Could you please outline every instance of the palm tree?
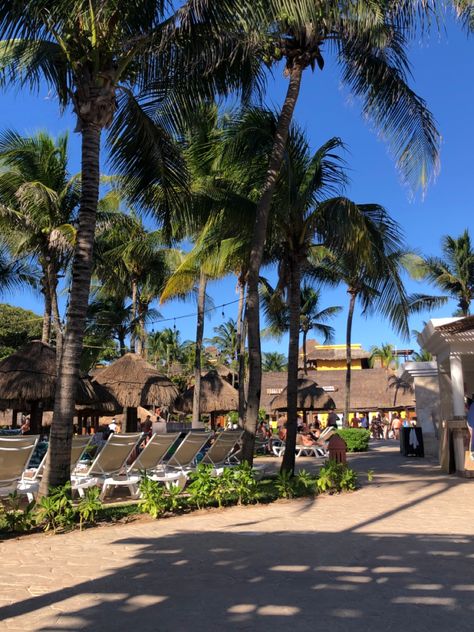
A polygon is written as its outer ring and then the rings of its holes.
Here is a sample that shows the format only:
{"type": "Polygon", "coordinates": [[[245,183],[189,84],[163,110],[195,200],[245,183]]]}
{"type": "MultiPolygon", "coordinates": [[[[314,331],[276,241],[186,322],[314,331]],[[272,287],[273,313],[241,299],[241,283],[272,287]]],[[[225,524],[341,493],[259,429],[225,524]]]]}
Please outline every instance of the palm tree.
{"type": "Polygon", "coordinates": [[[0,239],[0,297],[15,290],[22,285],[34,285],[36,281],[34,272],[29,265],[28,261],[12,258],[11,254],[6,244],[0,239]]]}
{"type": "Polygon", "coordinates": [[[442,257],[428,257],[420,263],[421,275],[441,290],[458,301],[459,314],[463,316],[469,315],[471,302],[474,297],[474,251],[467,228],[459,237],[455,238],[447,235],[442,238],[442,257]]]}
{"type": "MultiPolygon", "coordinates": [[[[271,204],[283,161],[287,141],[305,70],[318,68],[323,71],[325,47],[336,50],[336,61],[342,68],[342,79],[353,95],[362,99],[364,115],[371,118],[389,144],[404,177],[414,186],[425,185],[429,175],[437,170],[439,136],[432,117],[425,104],[407,84],[407,61],[405,52],[407,41],[426,5],[415,2],[387,3],[381,0],[369,3],[350,2],[300,3],[276,2],[252,3],[251,13],[258,16],[261,8],[270,23],[262,36],[261,59],[268,65],[284,62],[284,72],[289,81],[286,96],[277,121],[272,149],[268,159],[268,167],[257,208],[248,269],[247,307],[249,358],[249,386],[246,423],[247,432],[254,433],[257,425],[261,385],[261,361],[258,287],[271,204]]],[[[250,458],[251,438],[246,435],[250,448],[244,447],[244,458],[250,458]]],[[[241,21],[245,12],[236,8],[236,13],[241,21]]],[[[243,153],[237,143],[234,149],[237,154],[243,153]]]]}
{"type": "MultiPolygon", "coordinates": [[[[312,331],[316,331],[323,336],[324,345],[334,340],[334,328],[326,323],[343,309],[339,305],[320,309],[320,292],[304,282],[301,288],[300,325],[300,331],[302,335],[303,363],[304,374],[307,374],[307,336],[312,331]]],[[[262,334],[278,338],[289,329],[289,313],[288,306],[277,299],[273,294],[274,290],[267,284],[261,290],[261,298],[266,319],[269,324],[262,334]]]]}
{"type": "Polygon", "coordinates": [[[71,257],[76,235],[76,219],[80,196],[79,180],[68,172],[68,135],[64,134],[55,139],[43,132],[25,138],[10,129],[0,136],[0,161],[3,166],[0,176],[0,223],[4,228],[13,251],[17,256],[30,257],[37,263],[41,272],[40,284],[44,299],[44,311],[42,341],[51,342],[51,322],[54,328],[58,359],[61,355],[62,339],[62,329],[57,292],[59,277],[64,274],[71,257]]]}
{"type": "MultiPolygon", "coordinates": [[[[215,335],[211,338],[207,339],[207,342],[215,346],[219,350],[220,359],[222,363],[235,369],[237,365],[237,347],[238,343],[237,334],[237,325],[235,320],[231,318],[222,324],[214,328],[215,335]]],[[[232,384],[234,386],[234,375],[233,373],[232,384]]]]}
{"type": "MultiPolygon", "coordinates": [[[[164,190],[170,182],[168,197],[173,195],[174,186],[182,188],[183,180],[182,164],[163,127],[155,125],[150,135],[150,117],[139,107],[133,91],[160,73],[164,59],[163,31],[168,27],[168,3],[163,1],[138,0],[132,3],[126,2],[86,0],[59,0],[52,5],[49,0],[35,0],[35,2],[17,2],[4,4],[0,10],[0,64],[5,82],[13,82],[36,89],[40,80],[45,80],[63,108],[71,105],[77,118],[76,129],[82,137],[81,198],[64,343],[59,370],[47,463],[41,484],[40,495],[47,495],[49,487],[64,484],[69,478],[74,400],[82,346],[93,261],[93,249],[99,191],[100,149],[102,131],[116,121],[115,134],[122,137],[135,133],[141,136],[141,143],[150,169],[154,170],[154,181],[160,181],[164,190]]],[[[177,69],[166,58],[165,75],[177,69]]]]}
{"type": "Polygon", "coordinates": [[[397,358],[395,354],[395,349],[393,345],[389,343],[384,343],[380,346],[372,346],[370,350],[371,352],[370,360],[372,364],[374,359],[379,359],[382,367],[387,369],[396,367],[397,363],[397,358]]]}
{"type": "Polygon", "coordinates": [[[263,357],[262,370],[265,372],[281,372],[286,371],[287,367],[287,360],[285,355],[281,353],[277,352],[264,352],[263,357]]]}
{"type": "Polygon", "coordinates": [[[164,286],[182,258],[180,251],[166,247],[167,241],[164,237],[162,230],[150,230],[145,227],[141,218],[132,208],[128,213],[109,213],[107,221],[99,226],[97,238],[95,271],[101,283],[101,294],[120,298],[131,297],[131,311],[130,346],[133,351],[146,357],[146,324],[160,318],[159,312],[151,307],[152,302],[159,298],[164,286]]]}

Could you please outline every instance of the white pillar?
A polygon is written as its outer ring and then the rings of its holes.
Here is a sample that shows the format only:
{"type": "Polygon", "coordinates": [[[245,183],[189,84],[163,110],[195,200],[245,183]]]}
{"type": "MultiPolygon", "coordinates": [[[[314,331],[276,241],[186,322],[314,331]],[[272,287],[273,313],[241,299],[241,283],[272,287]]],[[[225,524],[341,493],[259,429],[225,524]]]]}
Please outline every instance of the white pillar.
{"type": "Polygon", "coordinates": [[[450,369],[452,390],[453,414],[456,417],[460,417],[465,415],[464,390],[464,381],[463,376],[462,361],[460,357],[450,355],[450,369]]]}

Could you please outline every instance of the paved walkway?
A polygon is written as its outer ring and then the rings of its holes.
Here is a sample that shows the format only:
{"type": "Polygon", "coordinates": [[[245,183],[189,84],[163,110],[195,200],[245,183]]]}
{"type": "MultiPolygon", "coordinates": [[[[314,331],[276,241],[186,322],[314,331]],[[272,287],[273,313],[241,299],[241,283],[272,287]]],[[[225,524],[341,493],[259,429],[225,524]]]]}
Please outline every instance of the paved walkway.
{"type": "MultiPolygon", "coordinates": [[[[138,522],[49,537],[41,535],[0,543],[0,629],[56,631],[65,630],[161,632],[245,630],[277,632],[281,630],[333,632],[400,631],[408,632],[473,631],[474,623],[474,482],[442,475],[428,460],[402,459],[394,445],[380,445],[367,454],[351,460],[358,472],[375,469],[375,480],[369,484],[362,475],[363,488],[355,493],[320,497],[315,500],[280,501],[272,505],[211,511],[154,522],[138,522]]],[[[298,462],[307,468],[309,459],[298,462]]]]}

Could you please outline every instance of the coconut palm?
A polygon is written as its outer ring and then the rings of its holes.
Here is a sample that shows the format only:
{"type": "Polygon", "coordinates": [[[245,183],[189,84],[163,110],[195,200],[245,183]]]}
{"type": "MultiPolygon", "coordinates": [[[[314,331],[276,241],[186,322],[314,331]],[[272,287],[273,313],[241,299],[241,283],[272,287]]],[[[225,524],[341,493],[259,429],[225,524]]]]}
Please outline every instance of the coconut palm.
{"type": "Polygon", "coordinates": [[[262,370],[265,372],[281,372],[286,371],[287,367],[287,360],[285,355],[281,353],[277,352],[265,352],[263,355],[263,359],[262,370]]]}
{"type": "Polygon", "coordinates": [[[15,290],[19,287],[26,284],[33,285],[36,283],[34,272],[28,262],[22,259],[16,259],[12,257],[7,245],[0,240],[0,297],[15,290]]]}
{"type": "Polygon", "coordinates": [[[71,257],[76,235],[76,221],[80,195],[79,180],[68,172],[68,135],[64,134],[55,139],[43,132],[25,137],[12,130],[6,130],[0,137],[0,162],[3,168],[0,174],[0,222],[16,256],[29,257],[39,266],[41,290],[44,298],[44,310],[42,340],[48,344],[51,340],[51,326],[52,322],[59,358],[62,339],[62,327],[58,304],[57,288],[60,276],[64,274],[71,257]]]}
{"type": "Polygon", "coordinates": [[[442,238],[442,257],[429,257],[423,260],[420,265],[420,274],[439,289],[458,301],[459,315],[466,316],[470,314],[470,304],[474,297],[474,248],[471,243],[469,232],[467,228],[458,238],[447,235],[442,238]]]}
{"type": "MultiPolygon", "coordinates": [[[[432,117],[425,104],[407,84],[408,64],[406,56],[407,41],[420,15],[429,6],[415,2],[323,2],[306,2],[290,3],[282,2],[252,3],[251,13],[258,16],[262,8],[269,22],[266,32],[258,31],[261,36],[260,59],[269,65],[283,63],[285,75],[289,81],[283,105],[279,114],[265,180],[257,208],[248,269],[247,307],[249,354],[249,388],[247,406],[247,429],[253,429],[257,424],[261,384],[261,359],[258,285],[272,199],[281,169],[290,128],[305,70],[324,69],[324,58],[328,49],[336,50],[336,62],[341,68],[343,82],[354,96],[362,99],[364,116],[368,116],[381,131],[396,159],[403,176],[414,186],[425,185],[428,177],[436,171],[438,156],[439,136],[432,117]]],[[[239,2],[235,10],[241,21],[246,14],[239,2]]],[[[236,144],[235,153],[242,153],[240,145],[236,144]]],[[[244,447],[244,456],[249,459],[249,450],[244,447]]],[[[223,2],[224,7],[228,8],[229,2],[223,2]]]]}
{"type": "Polygon", "coordinates": [[[131,208],[127,213],[109,213],[108,220],[99,226],[96,248],[96,261],[95,270],[101,284],[102,295],[125,298],[131,296],[131,312],[130,347],[134,351],[146,357],[146,340],[147,336],[146,323],[158,320],[160,316],[159,312],[151,307],[152,302],[158,299],[168,279],[178,265],[182,258],[180,251],[168,247],[162,230],[150,230],[145,227],[142,218],[131,208]]]}
{"type": "MultiPolygon", "coordinates": [[[[312,330],[321,334],[325,345],[334,339],[334,328],[327,323],[343,309],[339,306],[334,306],[321,309],[321,304],[320,292],[304,282],[301,288],[300,329],[302,336],[303,364],[304,373],[307,374],[307,336],[312,330]]],[[[261,299],[266,320],[268,325],[262,334],[278,338],[289,329],[289,307],[274,296],[274,290],[267,284],[261,289],[261,299]]]]}
{"type": "MultiPolygon", "coordinates": [[[[48,0],[3,3],[0,12],[0,66],[4,83],[15,83],[35,89],[43,79],[57,97],[61,107],[71,106],[77,118],[76,129],[82,137],[81,197],[64,344],[59,370],[47,463],[40,490],[41,495],[48,493],[48,487],[64,484],[69,477],[74,401],[92,271],[94,235],[99,191],[100,148],[102,131],[113,123],[118,108],[116,135],[123,137],[132,134],[140,135],[143,149],[150,169],[154,170],[154,179],[173,195],[174,186],[183,187],[183,169],[177,153],[163,127],[156,125],[150,134],[149,117],[138,105],[134,92],[159,73],[163,55],[163,30],[168,27],[169,7],[166,1],[138,0],[132,3],[123,1],[59,0],[53,4],[48,0]]],[[[166,67],[175,70],[166,58],[166,67]]]]}
{"type": "Polygon", "coordinates": [[[373,345],[370,350],[371,354],[370,357],[370,361],[372,364],[375,359],[379,360],[383,368],[395,368],[397,365],[397,358],[395,354],[395,349],[393,345],[389,343],[381,343],[383,344],[380,346],[373,345]]]}
{"type": "Polygon", "coordinates": [[[236,321],[231,318],[213,329],[215,334],[212,338],[207,339],[207,342],[214,346],[218,349],[221,362],[225,365],[235,368],[237,364],[237,346],[238,342],[237,337],[237,328],[236,321]]]}

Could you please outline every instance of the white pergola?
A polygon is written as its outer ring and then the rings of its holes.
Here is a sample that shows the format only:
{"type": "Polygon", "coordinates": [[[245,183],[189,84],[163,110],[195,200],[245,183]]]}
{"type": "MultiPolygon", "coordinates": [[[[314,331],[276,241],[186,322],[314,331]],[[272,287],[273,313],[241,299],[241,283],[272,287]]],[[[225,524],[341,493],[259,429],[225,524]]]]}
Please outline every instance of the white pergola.
{"type": "Polygon", "coordinates": [[[465,395],[471,395],[474,390],[474,316],[466,317],[431,319],[418,337],[419,345],[436,357],[439,376],[448,375],[451,383],[452,419],[463,418],[465,414],[465,395]]]}

